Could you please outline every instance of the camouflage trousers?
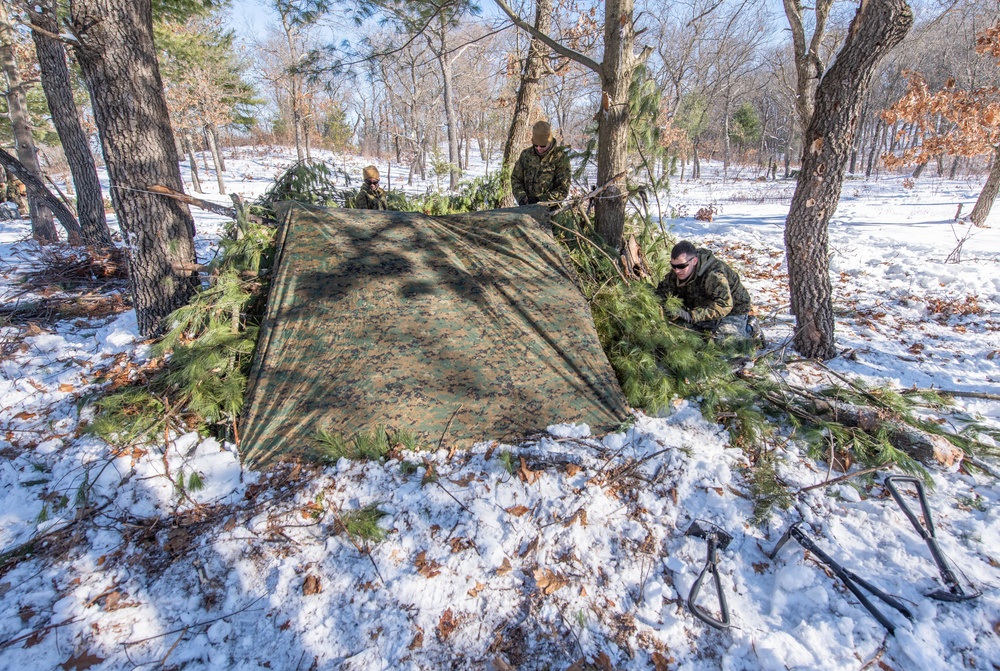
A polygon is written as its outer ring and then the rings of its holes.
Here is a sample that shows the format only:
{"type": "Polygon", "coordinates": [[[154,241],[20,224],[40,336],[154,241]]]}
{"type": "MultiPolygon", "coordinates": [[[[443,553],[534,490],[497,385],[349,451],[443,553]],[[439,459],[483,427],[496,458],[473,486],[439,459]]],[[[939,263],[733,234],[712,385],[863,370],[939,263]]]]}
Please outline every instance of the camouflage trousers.
{"type": "Polygon", "coordinates": [[[717,320],[709,320],[698,323],[696,326],[699,330],[710,332],[713,337],[720,340],[729,337],[751,338],[754,335],[748,321],[748,315],[733,315],[731,314],[717,320]]]}

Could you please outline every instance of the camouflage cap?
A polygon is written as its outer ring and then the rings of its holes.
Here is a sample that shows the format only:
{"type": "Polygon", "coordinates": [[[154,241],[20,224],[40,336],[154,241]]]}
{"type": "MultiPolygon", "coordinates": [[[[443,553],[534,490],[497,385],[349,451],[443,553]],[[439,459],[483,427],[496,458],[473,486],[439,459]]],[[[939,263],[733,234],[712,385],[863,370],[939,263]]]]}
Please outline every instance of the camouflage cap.
{"type": "Polygon", "coordinates": [[[553,138],[550,124],[545,121],[537,121],[532,128],[532,144],[538,146],[548,146],[551,142],[553,138]]]}
{"type": "Polygon", "coordinates": [[[378,181],[380,178],[380,174],[375,165],[370,165],[363,168],[363,179],[367,181],[378,181]]]}

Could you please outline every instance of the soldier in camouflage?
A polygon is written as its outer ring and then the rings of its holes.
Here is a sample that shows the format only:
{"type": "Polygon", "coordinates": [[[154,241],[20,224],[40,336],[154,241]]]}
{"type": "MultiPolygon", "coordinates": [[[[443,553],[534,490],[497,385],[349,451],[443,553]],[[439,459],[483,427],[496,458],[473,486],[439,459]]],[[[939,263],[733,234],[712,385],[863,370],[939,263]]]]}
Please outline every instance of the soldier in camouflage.
{"type": "Polygon", "coordinates": [[[364,183],[359,192],[355,200],[355,208],[362,209],[387,210],[387,205],[386,191],[379,187],[380,177],[378,169],[373,165],[369,165],[363,169],[363,177],[364,183]]]}
{"type": "Polygon", "coordinates": [[[556,145],[550,126],[546,121],[539,121],[532,127],[532,146],[522,151],[512,171],[511,180],[513,194],[519,205],[527,205],[542,202],[560,202],[568,195],[571,176],[570,162],[567,147],[556,145]]]}
{"type": "Polygon", "coordinates": [[[710,250],[695,247],[690,241],[681,241],[674,246],[671,253],[671,270],[658,285],[657,292],[661,297],[675,296],[681,299],[684,307],[674,313],[673,318],[690,324],[696,329],[709,332],[715,337],[723,338],[732,336],[755,339],[763,344],[763,335],[755,319],[751,315],[751,300],[738,275],[729,265],[714,256],[710,250]]]}

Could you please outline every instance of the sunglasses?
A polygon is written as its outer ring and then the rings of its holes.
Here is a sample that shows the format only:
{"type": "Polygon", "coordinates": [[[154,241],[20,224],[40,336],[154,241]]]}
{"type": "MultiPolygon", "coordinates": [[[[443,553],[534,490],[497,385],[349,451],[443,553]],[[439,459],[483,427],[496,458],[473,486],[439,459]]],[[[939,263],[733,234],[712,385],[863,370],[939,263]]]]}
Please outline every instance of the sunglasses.
{"type": "Polygon", "coordinates": [[[366,183],[370,185],[374,185],[378,184],[380,180],[365,180],[366,183]]]}
{"type": "Polygon", "coordinates": [[[671,267],[676,270],[682,270],[686,268],[690,265],[692,261],[690,259],[688,262],[681,264],[677,264],[671,263],[671,267]]]}

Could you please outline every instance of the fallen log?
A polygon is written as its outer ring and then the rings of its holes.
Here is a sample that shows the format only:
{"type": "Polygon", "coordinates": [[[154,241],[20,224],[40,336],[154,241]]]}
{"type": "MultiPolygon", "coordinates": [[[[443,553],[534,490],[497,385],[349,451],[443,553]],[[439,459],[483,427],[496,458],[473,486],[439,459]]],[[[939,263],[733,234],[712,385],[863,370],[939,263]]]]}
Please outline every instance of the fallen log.
{"type": "Polygon", "coordinates": [[[837,422],[845,426],[859,429],[871,435],[885,429],[889,444],[924,464],[935,464],[948,467],[963,460],[964,452],[943,436],[928,433],[890,416],[887,411],[877,408],[862,406],[826,399],[813,400],[813,412],[824,419],[837,422]]]}

